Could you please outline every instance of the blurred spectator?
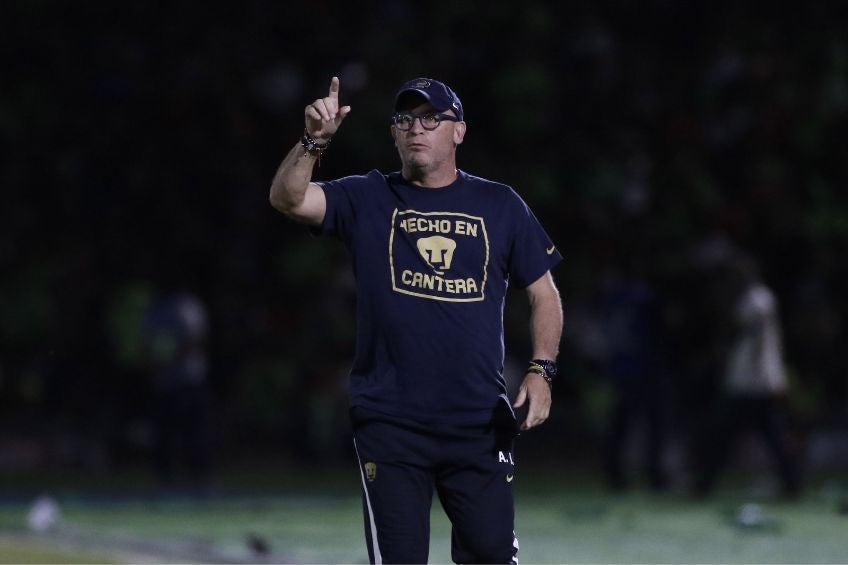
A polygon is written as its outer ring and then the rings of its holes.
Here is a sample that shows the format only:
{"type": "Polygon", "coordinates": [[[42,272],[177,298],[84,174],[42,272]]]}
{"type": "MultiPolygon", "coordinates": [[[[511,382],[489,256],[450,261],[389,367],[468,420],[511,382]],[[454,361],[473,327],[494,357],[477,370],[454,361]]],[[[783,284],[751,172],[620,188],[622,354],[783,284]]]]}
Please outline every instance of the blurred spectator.
{"type": "Polygon", "coordinates": [[[724,376],[724,394],[714,414],[716,421],[707,432],[703,447],[701,473],[696,484],[697,492],[702,495],[708,494],[713,488],[736,440],[746,431],[754,431],[763,439],[777,464],[784,495],[796,495],[800,488],[799,469],[790,438],[786,400],[788,384],[783,355],[776,297],[761,279],[755,261],[736,253],[722,270],[722,277],[726,285],[730,317],[728,329],[729,339],[724,376]]]}
{"type": "Polygon", "coordinates": [[[210,470],[210,392],[207,379],[208,369],[208,357],[206,349],[208,326],[206,307],[196,295],[185,292],[164,295],[153,301],[145,320],[146,349],[150,363],[153,397],[154,445],[154,461],[157,478],[166,486],[174,483],[178,463],[185,463],[193,486],[204,487],[210,470]]]}
{"type": "Polygon", "coordinates": [[[610,487],[618,491],[627,487],[626,457],[629,445],[640,428],[644,430],[642,460],[649,485],[655,489],[664,489],[667,483],[662,463],[664,438],[665,398],[660,361],[658,326],[658,301],[654,288],[644,273],[645,263],[636,253],[629,253],[621,260],[622,272],[614,274],[608,283],[603,302],[603,320],[607,343],[605,354],[604,373],[612,385],[613,401],[605,449],[605,475],[610,487]]]}

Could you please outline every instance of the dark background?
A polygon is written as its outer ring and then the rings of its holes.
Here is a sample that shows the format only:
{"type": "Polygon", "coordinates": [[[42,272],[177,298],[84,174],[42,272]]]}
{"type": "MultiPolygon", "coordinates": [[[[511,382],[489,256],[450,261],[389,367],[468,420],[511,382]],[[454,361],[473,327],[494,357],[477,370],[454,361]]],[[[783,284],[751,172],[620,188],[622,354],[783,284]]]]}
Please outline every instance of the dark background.
{"type": "MultiPolygon", "coordinates": [[[[721,378],[714,346],[726,313],[710,302],[709,258],[737,248],[755,257],[779,302],[791,380],[790,405],[801,442],[826,429],[845,435],[848,406],[845,341],[848,223],[846,120],[848,116],[848,20],[841,3],[651,2],[577,3],[540,2],[428,3],[396,0],[379,2],[4,2],[0,38],[0,191],[0,472],[74,469],[107,475],[146,465],[152,454],[151,421],[156,410],[140,329],[146,308],[161,293],[178,288],[193,292],[208,308],[210,431],[213,468],[257,458],[334,462],[349,456],[344,390],[354,333],[349,264],[340,243],[316,239],[269,207],[268,190],[275,168],[302,132],[304,106],[326,93],[331,75],[341,78],[341,101],[353,109],[315,174],[317,179],[399,168],[388,127],[396,87],[409,78],[427,75],[449,83],[463,100],[469,130],[458,156],[461,169],[515,186],[536,213],[566,259],[554,273],[564,299],[566,322],[553,418],[524,441],[524,456],[568,460],[563,469],[595,461],[609,403],[597,328],[599,294],[608,275],[635,259],[660,299],[658,332],[671,451],[683,449],[694,421],[709,408],[721,378]]],[[[529,354],[524,293],[510,292],[506,346],[518,367],[529,354]]]]}

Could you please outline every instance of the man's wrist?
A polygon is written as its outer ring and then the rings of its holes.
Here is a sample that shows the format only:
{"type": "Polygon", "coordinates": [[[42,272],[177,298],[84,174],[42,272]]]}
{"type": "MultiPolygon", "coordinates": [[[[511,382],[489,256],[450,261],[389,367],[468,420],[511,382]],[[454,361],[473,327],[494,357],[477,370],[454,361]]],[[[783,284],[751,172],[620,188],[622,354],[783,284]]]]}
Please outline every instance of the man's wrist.
{"type": "Polygon", "coordinates": [[[534,373],[539,375],[545,379],[548,384],[552,387],[553,380],[557,377],[558,371],[557,365],[554,361],[546,359],[532,359],[528,367],[527,373],[534,373]]]}
{"type": "Polygon", "coordinates": [[[320,156],[328,147],[332,138],[328,138],[324,139],[320,138],[313,138],[305,128],[301,140],[301,144],[307,153],[314,156],[320,156]]]}

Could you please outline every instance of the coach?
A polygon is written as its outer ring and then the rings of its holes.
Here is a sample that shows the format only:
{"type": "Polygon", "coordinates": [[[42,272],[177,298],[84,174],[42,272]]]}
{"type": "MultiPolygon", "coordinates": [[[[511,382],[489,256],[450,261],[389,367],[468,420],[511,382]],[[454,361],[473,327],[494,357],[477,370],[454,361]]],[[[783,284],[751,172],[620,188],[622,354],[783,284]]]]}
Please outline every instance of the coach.
{"type": "Polygon", "coordinates": [[[270,201],[276,209],[321,233],[338,236],[351,252],[357,283],[357,346],[350,377],[351,417],[362,482],[367,546],[371,563],[425,563],[428,558],[430,509],[434,488],[452,524],[452,559],[462,563],[517,563],[518,542],[514,530],[513,482],[516,475],[513,441],[518,432],[541,425],[548,417],[562,323],[562,308],[550,270],[562,258],[524,201],[512,188],[456,169],[456,150],[467,130],[462,103],[454,91],[439,81],[421,77],[403,84],[396,96],[390,131],[400,157],[402,170],[386,174],[376,171],[326,182],[311,182],[313,167],[352,108],[339,105],[339,80],[333,76],[328,94],[305,108],[305,134],[283,160],[271,184],[270,201]],[[513,405],[509,402],[504,375],[503,307],[509,282],[527,290],[531,307],[530,328],[534,354],[513,405]],[[513,409],[529,403],[525,420],[518,427],[513,409]]]}

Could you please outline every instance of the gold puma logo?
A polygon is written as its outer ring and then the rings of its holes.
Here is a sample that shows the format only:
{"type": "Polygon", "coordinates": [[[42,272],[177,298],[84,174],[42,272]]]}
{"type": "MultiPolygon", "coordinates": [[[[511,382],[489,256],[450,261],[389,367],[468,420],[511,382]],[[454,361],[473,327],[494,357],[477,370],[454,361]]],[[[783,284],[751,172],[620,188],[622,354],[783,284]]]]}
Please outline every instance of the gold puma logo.
{"type": "Polygon", "coordinates": [[[453,240],[442,236],[433,236],[419,239],[416,244],[419,252],[422,257],[434,270],[438,274],[443,275],[444,271],[450,269],[457,243],[453,240]]]}
{"type": "Polygon", "coordinates": [[[377,467],[376,463],[370,462],[366,462],[364,467],[366,478],[369,482],[373,482],[376,478],[377,474],[377,467]]]}

